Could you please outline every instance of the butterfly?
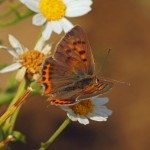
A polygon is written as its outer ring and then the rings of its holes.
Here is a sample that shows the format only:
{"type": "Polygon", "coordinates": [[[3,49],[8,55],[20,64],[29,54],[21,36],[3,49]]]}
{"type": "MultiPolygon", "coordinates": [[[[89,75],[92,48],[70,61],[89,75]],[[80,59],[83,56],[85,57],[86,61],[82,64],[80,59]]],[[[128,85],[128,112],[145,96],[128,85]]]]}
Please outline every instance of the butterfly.
{"type": "Polygon", "coordinates": [[[103,94],[112,88],[113,84],[105,79],[97,78],[95,74],[95,65],[93,56],[87,36],[83,29],[79,26],[77,25],[71,29],[60,41],[57,45],[53,56],[46,58],[42,66],[41,75],[41,79],[40,83],[43,85],[44,89],[44,95],[48,95],[49,96],[48,101],[50,101],[52,105],[53,104],[58,105],[71,105],[79,102],[83,100],[97,96],[103,94]]]}

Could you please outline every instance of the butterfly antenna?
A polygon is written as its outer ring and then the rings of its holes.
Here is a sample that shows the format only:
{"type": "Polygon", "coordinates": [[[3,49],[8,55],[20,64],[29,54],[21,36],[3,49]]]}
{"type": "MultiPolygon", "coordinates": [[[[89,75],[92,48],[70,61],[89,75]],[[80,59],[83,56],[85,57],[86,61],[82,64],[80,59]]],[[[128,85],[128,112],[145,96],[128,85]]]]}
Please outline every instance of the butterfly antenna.
{"type": "Polygon", "coordinates": [[[132,85],[128,82],[124,81],[119,81],[114,79],[110,79],[104,78],[106,79],[102,79],[108,81],[115,83],[123,84],[127,86],[131,86],[132,85]]]}
{"type": "Polygon", "coordinates": [[[130,86],[132,85],[128,82],[115,80],[112,80],[113,82],[126,85],[126,86],[130,86]]]}

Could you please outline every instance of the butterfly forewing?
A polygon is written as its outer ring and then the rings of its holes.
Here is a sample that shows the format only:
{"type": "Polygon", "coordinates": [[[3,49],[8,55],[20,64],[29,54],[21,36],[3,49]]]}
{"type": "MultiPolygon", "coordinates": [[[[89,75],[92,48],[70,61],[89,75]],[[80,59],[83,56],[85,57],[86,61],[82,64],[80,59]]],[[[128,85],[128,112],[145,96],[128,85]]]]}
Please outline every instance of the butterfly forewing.
{"type": "Polygon", "coordinates": [[[85,33],[79,26],[76,26],[64,36],[56,47],[55,52],[53,57],[46,58],[46,59],[43,65],[42,72],[42,82],[40,82],[44,85],[45,89],[44,94],[48,94],[65,85],[65,86],[72,82],[76,81],[79,78],[88,75],[92,75],[94,72],[94,62],[93,57],[89,43],[89,42],[85,33]]]}
{"type": "Polygon", "coordinates": [[[83,30],[80,26],[76,26],[64,36],[58,45],[57,44],[55,55],[54,53],[54,58],[64,64],[70,66],[70,69],[74,70],[80,75],[84,74],[93,75],[94,71],[94,61],[90,46],[88,39],[85,32],[83,30]]]}

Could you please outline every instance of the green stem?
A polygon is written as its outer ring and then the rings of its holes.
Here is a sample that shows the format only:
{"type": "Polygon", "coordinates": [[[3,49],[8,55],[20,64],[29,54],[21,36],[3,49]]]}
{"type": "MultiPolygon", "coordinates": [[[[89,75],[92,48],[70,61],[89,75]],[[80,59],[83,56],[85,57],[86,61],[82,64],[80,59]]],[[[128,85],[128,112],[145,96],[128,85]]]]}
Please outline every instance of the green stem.
{"type": "Polygon", "coordinates": [[[34,14],[35,13],[30,10],[25,11],[27,12],[21,14],[18,16],[17,16],[13,19],[7,22],[0,23],[0,26],[3,27],[12,25],[30,16],[34,14]]]}
{"type": "Polygon", "coordinates": [[[1,19],[8,16],[12,13],[13,13],[13,10],[16,9],[16,10],[20,8],[20,7],[24,5],[22,3],[18,3],[18,4],[11,6],[10,7],[10,8],[3,13],[0,14],[0,19],[1,19]]]}
{"type": "Polygon", "coordinates": [[[53,142],[58,136],[67,126],[71,121],[69,118],[66,118],[64,122],[62,124],[55,132],[45,143],[41,143],[41,146],[39,150],[46,150],[50,144],[54,143],[53,142]]]}
{"type": "MultiPolygon", "coordinates": [[[[25,79],[23,80],[21,81],[23,82],[21,82],[16,95],[14,99],[11,104],[12,105],[17,102],[17,101],[24,93],[26,89],[26,83],[25,79]]],[[[8,121],[11,125],[10,130],[9,128],[9,132],[10,134],[13,130],[17,117],[19,112],[22,105],[20,106],[16,109],[16,110],[8,120],[8,121]]]]}
{"type": "MultiPolygon", "coordinates": [[[[22,82],[20,84],[17,92],[16,95],[9,106],[7,110],[0,118],[0,125],[1,125],[6,121],[5,125],[3,126],[7,126],[8,122],[12,122],[10,120],[12,119],[7,117],[10,117],[11,115],[14,116],[12,114],[15,112],[11,111],[11,108],[16,101],[22,96],[25,90],[26,85],[26,81],[24,80],[22,80],[22,82]]],[[[12,127],[14,124],[13,122],[12,127]]],[[[15,115],[17,115],[16,112],[15,115]]]]}
{"type": "MultiPolygon", "coordinates": [[[[4,125],[2,127],[5,135],[9,135],[12,134],[12,133],[16,120],[17,117],[20,109],[21,107],[21,105],[19,105],[19,106],[15,108],[15,104],[17,103],[19,98],[24,94],[26,87],[26,81],[24,78],[20,84],[15,97],[14,98],[6,111],[0,118],[0,124],[1,126],[4,122],[4,125]]],[[[0,142],[0,149],[6,145],[8,143],[4,141],[6,140],[0,142]]],[[[8,139],[7,141],[9,142],[8,139]]]]}

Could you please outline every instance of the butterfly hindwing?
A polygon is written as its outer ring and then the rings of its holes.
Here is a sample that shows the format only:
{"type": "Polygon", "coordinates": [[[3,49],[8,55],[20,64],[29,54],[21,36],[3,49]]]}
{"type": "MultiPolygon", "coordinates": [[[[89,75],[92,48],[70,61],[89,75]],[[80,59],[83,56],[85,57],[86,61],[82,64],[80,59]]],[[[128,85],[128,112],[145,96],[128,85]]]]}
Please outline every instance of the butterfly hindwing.
{"type": "Polygon", "coordinates": [[[70,99],[72,98],[68,99],[63,99],[65,100],[57,98],[55,99],[48,99],[49,102],[53,105],[71,105],[77,103],[75,99],[70,99]]]}
{"type": "Polygon", "coordinates": [[[90,98],[104,94],[108,91],[113,87],[113,83],[102,79],[101,78],[98,82],[93,84],[85,89],[82,94],[77,97],[77,100],[81,100],[85,99],[90,98]]]}
{"type": "Polygon", "coordinates": [[[42,70],[42,81],[40,81],[43,85],[45,89],[44,90],[44,94],[46,95],[51,93],[55,91],[61,87],[66,86],[69,84],[71,84],[73,82],[71,78],[70,78],[72,75],[72,73],[69,67],[68,69],[68,66],[65,66],[61,64],[60,64],[55,60],[53,59],[55,58],[49,57],[45,59],[42,70]]]}

